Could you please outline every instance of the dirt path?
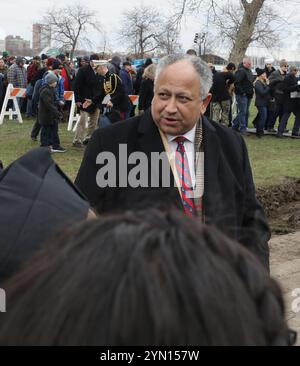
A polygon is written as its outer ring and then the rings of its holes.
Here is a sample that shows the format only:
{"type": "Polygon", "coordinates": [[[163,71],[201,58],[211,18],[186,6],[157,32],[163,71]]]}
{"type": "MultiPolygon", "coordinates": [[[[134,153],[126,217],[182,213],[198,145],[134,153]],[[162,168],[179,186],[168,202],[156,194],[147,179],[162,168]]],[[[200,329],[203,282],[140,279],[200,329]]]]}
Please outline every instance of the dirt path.
{"type": "Polygon", "coordinates": [[[300,231],[295,233],[282,236],[274,236],[270,242],[271,256],[271,275],[280,282],[284,293],[286,305],[287,318],[292,329],[298,331],[298,344],[300,347],[300,312],[296,313],[292,311],[292,303],[297,298],[293,298],[292,293],[295,289],[300,289],[300,231]]]}

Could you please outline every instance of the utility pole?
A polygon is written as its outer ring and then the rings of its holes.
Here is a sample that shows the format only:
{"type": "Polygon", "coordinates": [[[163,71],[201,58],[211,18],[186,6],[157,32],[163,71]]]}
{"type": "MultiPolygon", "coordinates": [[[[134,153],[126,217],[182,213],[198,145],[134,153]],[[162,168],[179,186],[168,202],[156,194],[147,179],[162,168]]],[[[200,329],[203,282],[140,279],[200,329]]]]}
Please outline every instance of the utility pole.
{"type": "MultiPolygon", "coordinates": [[[[207,33],[197,33],[195,34],[194,43],[199,45],[199,57],[203,56],[202,55],[202,44],[205,45],[205,38],[206,40],[207,33]]],[[[205,47],[204,45],[204,50],[205,48],[205,47]]]]}

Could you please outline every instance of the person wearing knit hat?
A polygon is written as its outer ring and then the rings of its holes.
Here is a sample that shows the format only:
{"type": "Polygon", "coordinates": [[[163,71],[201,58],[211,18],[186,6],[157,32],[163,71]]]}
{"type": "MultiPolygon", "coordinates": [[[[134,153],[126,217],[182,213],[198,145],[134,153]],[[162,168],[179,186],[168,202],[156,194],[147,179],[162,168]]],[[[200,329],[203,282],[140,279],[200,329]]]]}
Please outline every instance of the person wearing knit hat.
{"type": "Polygon", "coordinates": [[[256,126],[256,133],[257,137],[262,137],[264,134],[264,130],[267,126],[268,112],[268,108],[271,98],[271,90],[269,86],[269,83],[265,69],[256,68],[257,78],[255,84],[255,92],[256,96],[255,105],[258,110],[258,117],[257,115],[258,120],[256,126]]]}
{"type": "Polygon", "coordinates": [[[55,88],[57,84],[58,80],[57,76],[53,73],[52,74],[51,72],[46,75],[45,80],[46,84],[55,88]]]}
{"type": "Polygon", "coordinates": [[[48,69],[52,69],[53,63],[57,60],[55,58],[51,58],[51,57],[47,59],[47,65],[48,69]]]}
{"type": "Polygon", "coordinates": [[[46,147],[50,148],[51,152],[56,153],[61,153],[67,151],[60,146],[60,141],[58,133],[58,121],[61,117],[61,114],[57,106],[55,89],[58,81],[58,77],[52,72],[48,72],[48,73],[45,77],[45,84],[41,87],[39,100],[38,111],[38,120],[41,126],[41,147],[46,147]]]}
{"type": "Polygon", "coordinates": [[[19,56],[16,58],[16,64],[19,65],[24,65],[24,61],[23,57],[19,56]]]}
{"type": "Polygon", "coordinates": [[[52,64],[52,70],[57,70],[62,68],[63,66],[61,62],[59,61],[61,60],[54,60],[52,64]]]}
{"type": "Polygon", "coordinates": [[[61,61],[62,62],[64,62],[66,58],[67,57],[63,54],[61,54],[57,56],[57,59],[61,61]]]}
{"type": "Polygon", "coordinates": [[[259,77],[265,73],[266,73],[265,69],[256,68],[256,73],[258,78],[259,77]]]}
{"type": "Polygon", "coordinates": [[[269,58],[265,60],[265,69],[267,76],[268,79],[270,75],[275,71],[276,71],[274,67],[273,66],[274,60],[270,58],[269,58]]]}
{"type": "Polygon", "coordinates": [[[42,54],[41,57],[41,62],[43,66],[43,67],[47,67],[47,63],[48,57],[46,54],[42,54]]]}

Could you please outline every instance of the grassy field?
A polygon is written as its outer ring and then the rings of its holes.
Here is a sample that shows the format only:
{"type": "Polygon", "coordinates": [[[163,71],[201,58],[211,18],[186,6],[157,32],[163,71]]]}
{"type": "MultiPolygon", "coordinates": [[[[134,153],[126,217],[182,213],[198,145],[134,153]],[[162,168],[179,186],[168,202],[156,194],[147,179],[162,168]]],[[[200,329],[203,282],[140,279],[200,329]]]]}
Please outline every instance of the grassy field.
{"type": "MultiPolygon", "coordinates": [[[[258,140],[255,136],[250,136],[245,139],[248,147],[256,185],[260,187],[276,184],[282,181],[283,177],[300,177],[300,140],[288,139],[278,139],[275,137],[266,137],[258,140]]],[[[34,121],[26,119],[23,124],[5,119],[4,124],[0,126],[0,158],[6,166],[19,157],[31,149],[39,146],[39,143],[31,141],[30,136],[30,132],[34,121]]],[[[71,179],[74,179],[82,159],[83,153],[83,149],[76,149],[72,147],[72,143],[73,133],[67,131],[67,124],[61,124],[60,129],[61,145],[67,149],[67,153],[63,154],[53,154],[54,158],[63,170],[68,174],[71,179]]],[[[252,120],[255,111],[252,107],[250,120],[252,120]]]]}

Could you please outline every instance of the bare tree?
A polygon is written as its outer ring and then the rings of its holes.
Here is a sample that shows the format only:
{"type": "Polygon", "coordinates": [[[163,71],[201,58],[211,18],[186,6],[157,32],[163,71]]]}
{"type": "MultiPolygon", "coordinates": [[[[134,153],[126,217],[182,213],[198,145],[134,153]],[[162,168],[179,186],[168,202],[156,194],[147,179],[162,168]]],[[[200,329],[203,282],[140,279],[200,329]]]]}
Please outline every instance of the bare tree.
{"type": "Polygon", "coordinates": [[[161,25],[161,31],[157,38],[158,43],[158,47],[161,53],[166,54],[171,54],[176,52],[180,50],[181,46],[179,42],[179,36],[180,32],[178,28],[171,18],[165,18],[161,25]]]}
{"type": "Polygon", "coordinates": [[[74,52],[80,43],[91,45],[89,38],[86,35],[89,26],[95,30],[99,31],[100,29],[99,25],[95,17],[95,12],[80,4],[74,4],[76,5],[71,5],[61,8],[53,8],[47,12],[47,14],[44,18],[44,23],[49,25],[51,28],[51,36],[56,45],[62,49],[70,51],[70,57],[73,58],[74,52]]]}
{"type": "Polygon", "coordinates": [[[143,58],[146,53],[154,52],[159,46],[159,39],[161,32],[162,17],[160,15],[158,10],[150,6],[141,5],[123,13],[122,20],[122,27],[119,32],[121,40],[124,40],[129,47],[130,51],[134,53],[136,57],[143,58]]]}
{"type": "Polygon", "coordinates": [[[98,45],[98,49],[99,53],[103,59],[107,58],[107,55],[111,54],[113,51],[109,41],[109,39],[106,31],[102,31],[101,34],[100,40],[98,45]]]}
{"type": "Polygon", "coordinates": [[[193,13],[197,12],[203,14],[203,9],[206,9],[206,15],[210,20],[210,25],[214,25],[218,32],[220,38],[223,42],[227,41],[227,45],[231,48],[229,58],[231,62],[239,63],[245,55],[250,44],[254,42],[263,44],[266,46],[273,45],[278,36],[275,24],[280,18],[271,8],[267,6],[268,0],[254,0],[250,1],[246,0],[232,1],[198,0],[181,0],[177,5],[174,17],[179,22],[186,13],[193,13]]]}

